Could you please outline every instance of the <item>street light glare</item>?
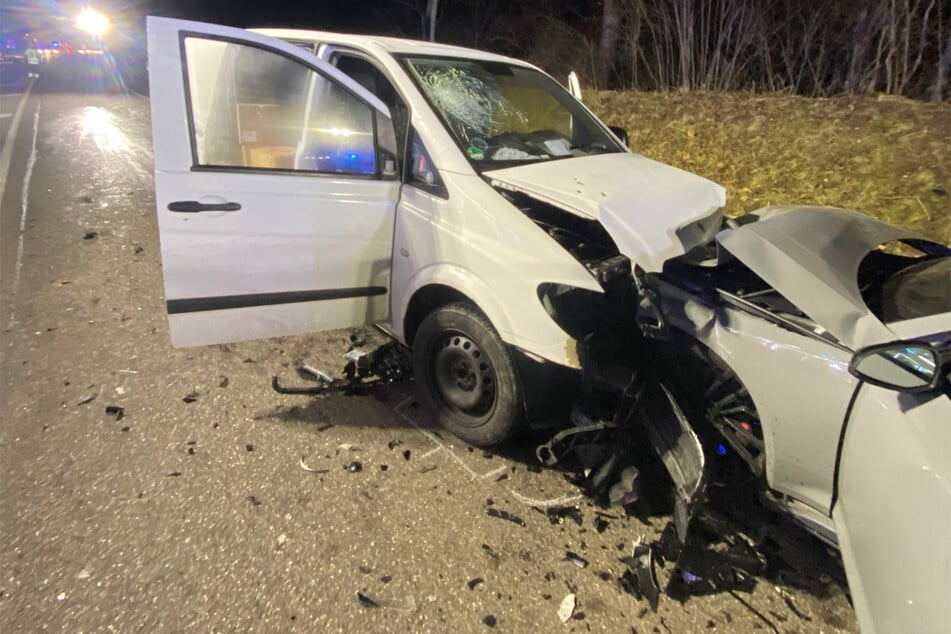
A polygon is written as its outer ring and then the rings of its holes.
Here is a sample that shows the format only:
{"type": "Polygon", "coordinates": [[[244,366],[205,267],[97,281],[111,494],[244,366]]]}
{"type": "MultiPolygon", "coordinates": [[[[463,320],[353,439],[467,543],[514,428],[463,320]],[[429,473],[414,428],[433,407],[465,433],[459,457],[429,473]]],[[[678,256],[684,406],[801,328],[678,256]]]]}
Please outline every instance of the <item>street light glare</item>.
{"type": "Polygon", "coordinates": [[[109,29],[111,25],[109,19],[102,13],[94,9],[88,8],[84,8],[80,13],[77,18],[76,24],[78,28],[95,37],[102,37],[109,29]]]}

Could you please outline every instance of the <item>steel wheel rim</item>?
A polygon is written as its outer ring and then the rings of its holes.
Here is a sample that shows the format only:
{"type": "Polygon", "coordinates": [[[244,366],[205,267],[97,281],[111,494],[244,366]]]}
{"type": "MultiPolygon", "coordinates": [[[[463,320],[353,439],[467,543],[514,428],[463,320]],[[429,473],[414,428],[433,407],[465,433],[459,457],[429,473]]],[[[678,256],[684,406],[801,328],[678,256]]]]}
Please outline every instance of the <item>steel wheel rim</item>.
{"type": "Polygon", "coordinates": [[[432,382],[441,404],[451,411],[472,419],[471,425],[476,426],[482,423],[494,409],[497,399],[497,383],[494,369],[490,361],[473,340],[460,332],[451,332],[446,334],[436,342],[430,367],[432,382]]]}

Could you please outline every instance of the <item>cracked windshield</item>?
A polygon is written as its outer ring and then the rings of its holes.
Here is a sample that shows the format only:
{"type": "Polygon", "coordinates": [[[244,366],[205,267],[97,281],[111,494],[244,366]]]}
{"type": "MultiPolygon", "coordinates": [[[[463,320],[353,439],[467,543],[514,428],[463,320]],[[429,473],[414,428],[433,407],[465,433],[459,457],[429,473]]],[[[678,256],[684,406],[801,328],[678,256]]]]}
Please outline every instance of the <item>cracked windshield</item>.
{"type": "Polygon", "coordinates": [[[440,58],[407,58],[405,63],[416,83],[441,117],[459,146],[476,168],[488,168],[487,163],[512,162],[522,163],[621,151],[619,144],[556,82],[542,73],[523,67],[496,62],[440,58]]]}

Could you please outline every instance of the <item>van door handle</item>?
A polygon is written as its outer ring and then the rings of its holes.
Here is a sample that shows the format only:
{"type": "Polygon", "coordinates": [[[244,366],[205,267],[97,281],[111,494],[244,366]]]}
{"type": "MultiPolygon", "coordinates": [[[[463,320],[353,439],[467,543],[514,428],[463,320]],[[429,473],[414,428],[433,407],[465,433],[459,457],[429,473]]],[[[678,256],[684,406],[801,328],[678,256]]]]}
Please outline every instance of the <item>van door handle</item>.
{"type": "Polygon", "coordinates": [[[237,211],[241,209],[241,205],[235,202],[213,203],[201,203],[197,201],[176,201],[168,204],[168,210],[173,212],[188,213],[193,213],[209,211],[237,211]]]}

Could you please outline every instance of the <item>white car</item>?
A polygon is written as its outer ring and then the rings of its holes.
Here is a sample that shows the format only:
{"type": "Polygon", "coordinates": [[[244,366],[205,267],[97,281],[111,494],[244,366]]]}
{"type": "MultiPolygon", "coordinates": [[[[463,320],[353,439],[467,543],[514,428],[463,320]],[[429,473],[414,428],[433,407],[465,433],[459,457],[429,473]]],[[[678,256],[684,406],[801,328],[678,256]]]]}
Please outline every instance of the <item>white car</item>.
{"type": "Polygon", "coordinates": [[[947,249],[854,212],[805,208],[764,210],[734,222],[723,220],[724,189],[715,183],[629,152],[622,131],[608,128],[554,80],[528,63],[479,51],[409,40],[291,30],[249,30],[149,17],[148,37],[156,196],[171,338],[178,347],[376,324],[411,349],[420,391],[447,429],[475,445],[490,446],[509,438],[521,425],[547,367],[579,369],[597,397],[587,405],[607,410],[630,406],[635,374],[649,370],[705,412],[697,420],[667,415],[640,417],[688,506],[701,496],[708,452],[729,448],[745,460],[775,503],[841,549],[863,631],[940,631],[951,621],[951,420],[947,373],[951,320],[947,249]],[[880,243],[910,241],[918,258],[880,254],[880,243]]]}

